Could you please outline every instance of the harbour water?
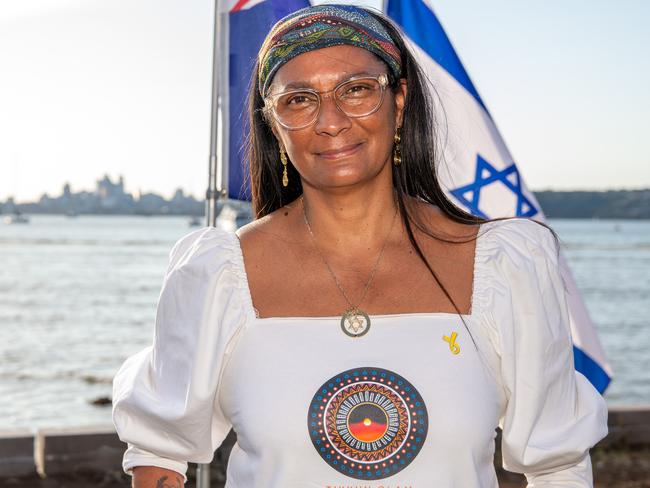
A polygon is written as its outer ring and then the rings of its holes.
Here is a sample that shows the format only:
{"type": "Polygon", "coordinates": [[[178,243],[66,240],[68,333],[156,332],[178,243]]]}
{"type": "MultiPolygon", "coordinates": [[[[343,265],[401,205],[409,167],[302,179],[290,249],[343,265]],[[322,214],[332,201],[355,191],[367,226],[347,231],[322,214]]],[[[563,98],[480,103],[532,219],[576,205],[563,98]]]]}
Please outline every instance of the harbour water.
{"type": "MultiPolygon", "coordinates": [[[[110,398],[112,377],[126,357],[149,345],[152,339],[156,303],[171,247],[178,238],[190,231],[185,217],[53,216],[32,216],[28,225],[0,225],[0,396],[0,428],[77,426],[110,424],[110,406],[92,405],[93,399],[110,398]]],[[[610,405],[650,404],[650,221],[551,220],[550,224],[557,230],[564,244],[564,250],[615,373],[615,377],[605,396],[610,405]]]]}

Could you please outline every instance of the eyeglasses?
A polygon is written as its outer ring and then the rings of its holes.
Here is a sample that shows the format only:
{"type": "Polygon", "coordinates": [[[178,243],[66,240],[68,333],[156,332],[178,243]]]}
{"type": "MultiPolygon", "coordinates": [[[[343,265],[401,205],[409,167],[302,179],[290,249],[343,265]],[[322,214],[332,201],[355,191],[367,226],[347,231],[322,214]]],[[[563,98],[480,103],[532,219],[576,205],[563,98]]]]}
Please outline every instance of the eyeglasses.
{"type": "Polygon", "coordinates": [[[316,120],[320,111],[322,96],[332,92],[335,105],[348,117],[356,118],[370,115],[378,110],[382,103],[385,89],[388,84],[388,77],[385,73],[374,77],[361,77],[344,81],[331,90],[321,91],[306,88],[293,90],[270,95],[265,98],[265,112],[272,115],[279,124],[285,128],[291,130],[301,129],[313,124],[316,120]]]}

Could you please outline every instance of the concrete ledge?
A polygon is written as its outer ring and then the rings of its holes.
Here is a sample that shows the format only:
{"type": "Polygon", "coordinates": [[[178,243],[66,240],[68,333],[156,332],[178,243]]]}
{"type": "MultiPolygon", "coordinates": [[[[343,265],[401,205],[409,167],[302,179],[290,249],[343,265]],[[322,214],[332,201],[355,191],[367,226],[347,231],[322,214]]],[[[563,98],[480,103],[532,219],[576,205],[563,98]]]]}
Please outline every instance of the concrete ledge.
{"type": "Polygon", "coordinates": [[[608,448],[616,448],[637,449],[650,447],[650,405],[643,405],[639,406],[614,406],[610,407],[608,417],[609,435],[598,444],[599,447],[608,448]]]}
{"type": "Polygon", "coordinates": [[[65,473],[73,473],[77,470],[92,471],[105,471],[109,469],[120,469],[125,446],[119,439],[112,426],[97,426],[97,427],[46,429],[42,429],[37,432],[34,457],[38,474],[43,477],[65,473]]]}
{"type": "Polygon", "coordinates": [[[34,454],[34,431],[30,429],[16,429],[14,430],[6,430],[0,431],[0,478],[5,477],[19,477],[28,476],[36,474],[34,454]]]}

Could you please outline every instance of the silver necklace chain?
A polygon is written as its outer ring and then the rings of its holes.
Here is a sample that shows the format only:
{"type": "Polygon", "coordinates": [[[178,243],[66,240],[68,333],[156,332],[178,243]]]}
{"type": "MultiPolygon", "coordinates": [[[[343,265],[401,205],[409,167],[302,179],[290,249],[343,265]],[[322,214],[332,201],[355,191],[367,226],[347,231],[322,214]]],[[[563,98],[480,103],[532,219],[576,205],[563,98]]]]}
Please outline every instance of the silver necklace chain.
{"type": "Polygon", "coordinates": [[[369,278],[366,282],[362,296],[357,305],[355,306],[349,298],[330,266],[323,253],[317,243],[306,213],[304,202],[304,199],[301,195],[301,202],[304,220],[313,243],[326,267],[333,278],[337,287],[344,297],[352,311],[357,310],[359,305],[363,302],[369,289],[377,270],[388,241],[388,239],[392,231],[397,214],[397,207],[396,209],[390,227],[369,278]]]}

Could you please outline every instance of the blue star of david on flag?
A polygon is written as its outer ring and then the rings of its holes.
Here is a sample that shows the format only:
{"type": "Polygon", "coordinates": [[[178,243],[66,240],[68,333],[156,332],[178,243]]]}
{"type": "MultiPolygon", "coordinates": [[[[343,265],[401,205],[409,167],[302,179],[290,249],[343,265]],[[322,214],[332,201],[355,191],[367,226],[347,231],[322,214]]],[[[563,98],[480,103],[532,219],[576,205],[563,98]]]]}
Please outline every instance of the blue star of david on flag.
{"type": "Polygon", "coordinates": [[[538,209],[534,205],[523,193],[519,171],[514,163],[499,171],[487,161],[478,154],[474,181],[467,185],[459,187],[450,191],[453,196],[470,210],[472,214],[485,218],[489,218],[480,208],[480,204],[481,190],[490,185],[500,183],[509,190],[516,196],[516,210],[513,215],[520,217],[531,217],[538,213],[538,209]]]}

